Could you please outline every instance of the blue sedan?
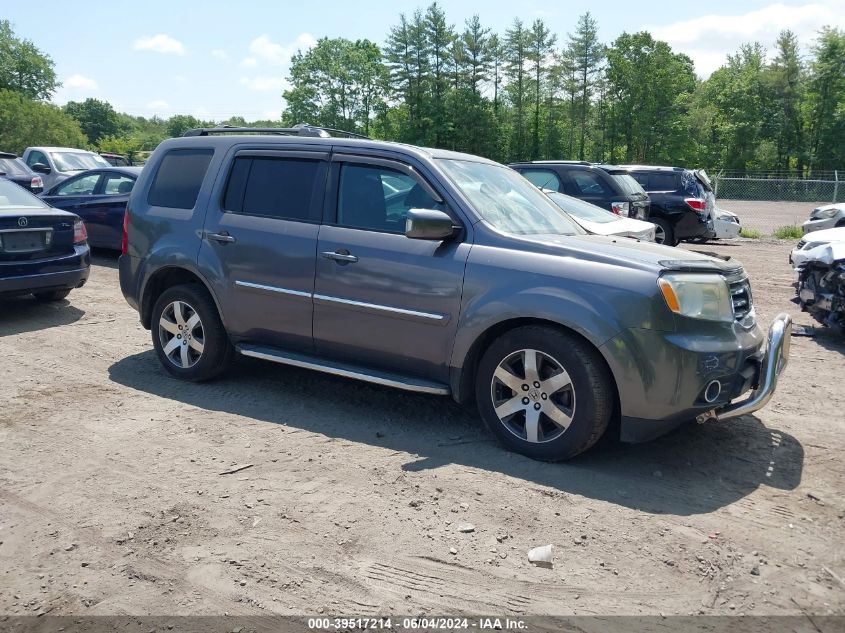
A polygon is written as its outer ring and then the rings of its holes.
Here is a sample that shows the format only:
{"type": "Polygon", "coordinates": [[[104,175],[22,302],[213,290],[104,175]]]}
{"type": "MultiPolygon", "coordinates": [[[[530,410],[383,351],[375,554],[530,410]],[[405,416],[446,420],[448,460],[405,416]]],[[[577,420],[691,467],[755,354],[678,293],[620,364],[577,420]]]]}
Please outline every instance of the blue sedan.
{"type": "Polygon", "coordinates": [[[106,167],[83,172],[58,184],[41,196],[44,201],[54,207],[73,212],[83,219],[87,228],[89,245],[97,247],[120,250],[121,246],[123,217],[131,191],[143,167],[106,167]]]}

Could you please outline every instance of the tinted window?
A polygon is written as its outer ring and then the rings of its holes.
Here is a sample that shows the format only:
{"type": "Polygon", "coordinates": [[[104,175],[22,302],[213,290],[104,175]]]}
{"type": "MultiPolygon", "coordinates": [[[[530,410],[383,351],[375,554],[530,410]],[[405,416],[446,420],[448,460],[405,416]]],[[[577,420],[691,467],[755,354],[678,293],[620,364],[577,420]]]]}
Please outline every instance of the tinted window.
{"type": "Polygon", "coordinates": [[[557,191],[561,191],[561,183],[559,178],[556,173],[548,170],[526,170],[521,172],[523,176],[540,189],[547,189],[557,191]]]}
{"type": "Polygon", "coordinates": [[[162,159],[148,195],[148,203],[152,205],[172,208],[191,209],[195,206],[198,194],[214,151],[207,149],[178,149],[169,151],[162,159]]]}
{"type": "Polygon", "coordinates": [[[598,176],[586,170],[574,170],[570,172],[570,176],[575,186],[575,190],[578,194],[585,195],[608,195],[612,193],[602,182],[598,176]]]}
{"type": "Polygon", "coordinates": [[[234,161],[224,200],[224,209],[234,212],[296,220],[307,220],[311,218],[310,214],[312,198],[320,167],[320,162],[316,160],[260,157],[239,157],[234,161]]]}
{"type": "Polygon", "coordinates": [[[349,164],[342,164],[338,197],[338,212],[337,223],[343,226],[388,232],[403,233],[407,211],[412,208],[423,209],[443,209],[443,206],[436,203],[414,179],[407,175],[388,168],[349,164]]]}
{"type": "Polygon", "coordinates": [[[104,176],[105,180],[102,190],[102,193],[108,195],[117,195],[130,193],[134,185],[135,181],[133,178],[120,174],[107,174],[104,176]]]}
{"type": "Polygon", "coordinates": [[[92,195],[100,178],[100,173],[94,173],[70,179],[62,183],[53,191],[52,195],[63,196],[92,195]]]}
{"type": "Polygon", "coordinates": [[[651,173],[648,177],[648,191],[675,191],[677,187],[675,176],[673,173],[651,173]]]}

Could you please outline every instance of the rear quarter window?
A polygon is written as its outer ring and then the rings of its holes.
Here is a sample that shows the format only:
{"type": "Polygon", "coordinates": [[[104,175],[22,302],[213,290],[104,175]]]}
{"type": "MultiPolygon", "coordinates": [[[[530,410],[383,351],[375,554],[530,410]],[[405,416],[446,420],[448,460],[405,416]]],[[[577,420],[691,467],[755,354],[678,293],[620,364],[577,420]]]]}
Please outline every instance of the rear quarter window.
{"type": "Polygon", "coordinates": [[[169,151],[162,159],[153,182],[149,191],[147,201],[148,205],[184,209],[193,209],[214,151],[210,149],[175,149],[169,151]]]}

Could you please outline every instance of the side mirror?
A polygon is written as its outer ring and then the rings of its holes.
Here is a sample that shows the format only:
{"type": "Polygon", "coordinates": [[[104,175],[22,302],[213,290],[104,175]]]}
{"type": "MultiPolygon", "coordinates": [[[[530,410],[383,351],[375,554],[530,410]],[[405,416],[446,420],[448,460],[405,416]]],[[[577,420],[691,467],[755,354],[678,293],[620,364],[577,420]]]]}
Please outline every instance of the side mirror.
{"type": "Polygon", "coordinates": [[[32,170],[38,173],[47,174],[51,173],[52,170],[49,166],[42,163],[36,163],[31,166],[32,170]]]}
{"type": "Polygon", "coordinates": [[[411,209],[407,212],[405,228],[405,236],[412,239],[435,240],[443,240],[453,236],[457,228],[449,215],[441,211],[430,209],[411,209]]]}

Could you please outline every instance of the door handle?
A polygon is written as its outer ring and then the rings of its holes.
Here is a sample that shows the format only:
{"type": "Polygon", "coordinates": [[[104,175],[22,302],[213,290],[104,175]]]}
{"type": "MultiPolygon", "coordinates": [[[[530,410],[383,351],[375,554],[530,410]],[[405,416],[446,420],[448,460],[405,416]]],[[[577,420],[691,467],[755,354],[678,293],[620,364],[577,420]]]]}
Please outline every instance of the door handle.
{"type": "Polygon", "coordinates": [[[211,233],[207,232],[206,235],[207,238],[221,243],[232,243],[236,242],[236,238],[230,235],[225,231],[221,233],[211,233]]]}
{"type": "Polygon", "coordinates": [[[322,257],[324,258],[342,262],[354,263],[358,261],[358,257],[348,253],[348,251],[328,251],[322,253],[322,257]]]}

